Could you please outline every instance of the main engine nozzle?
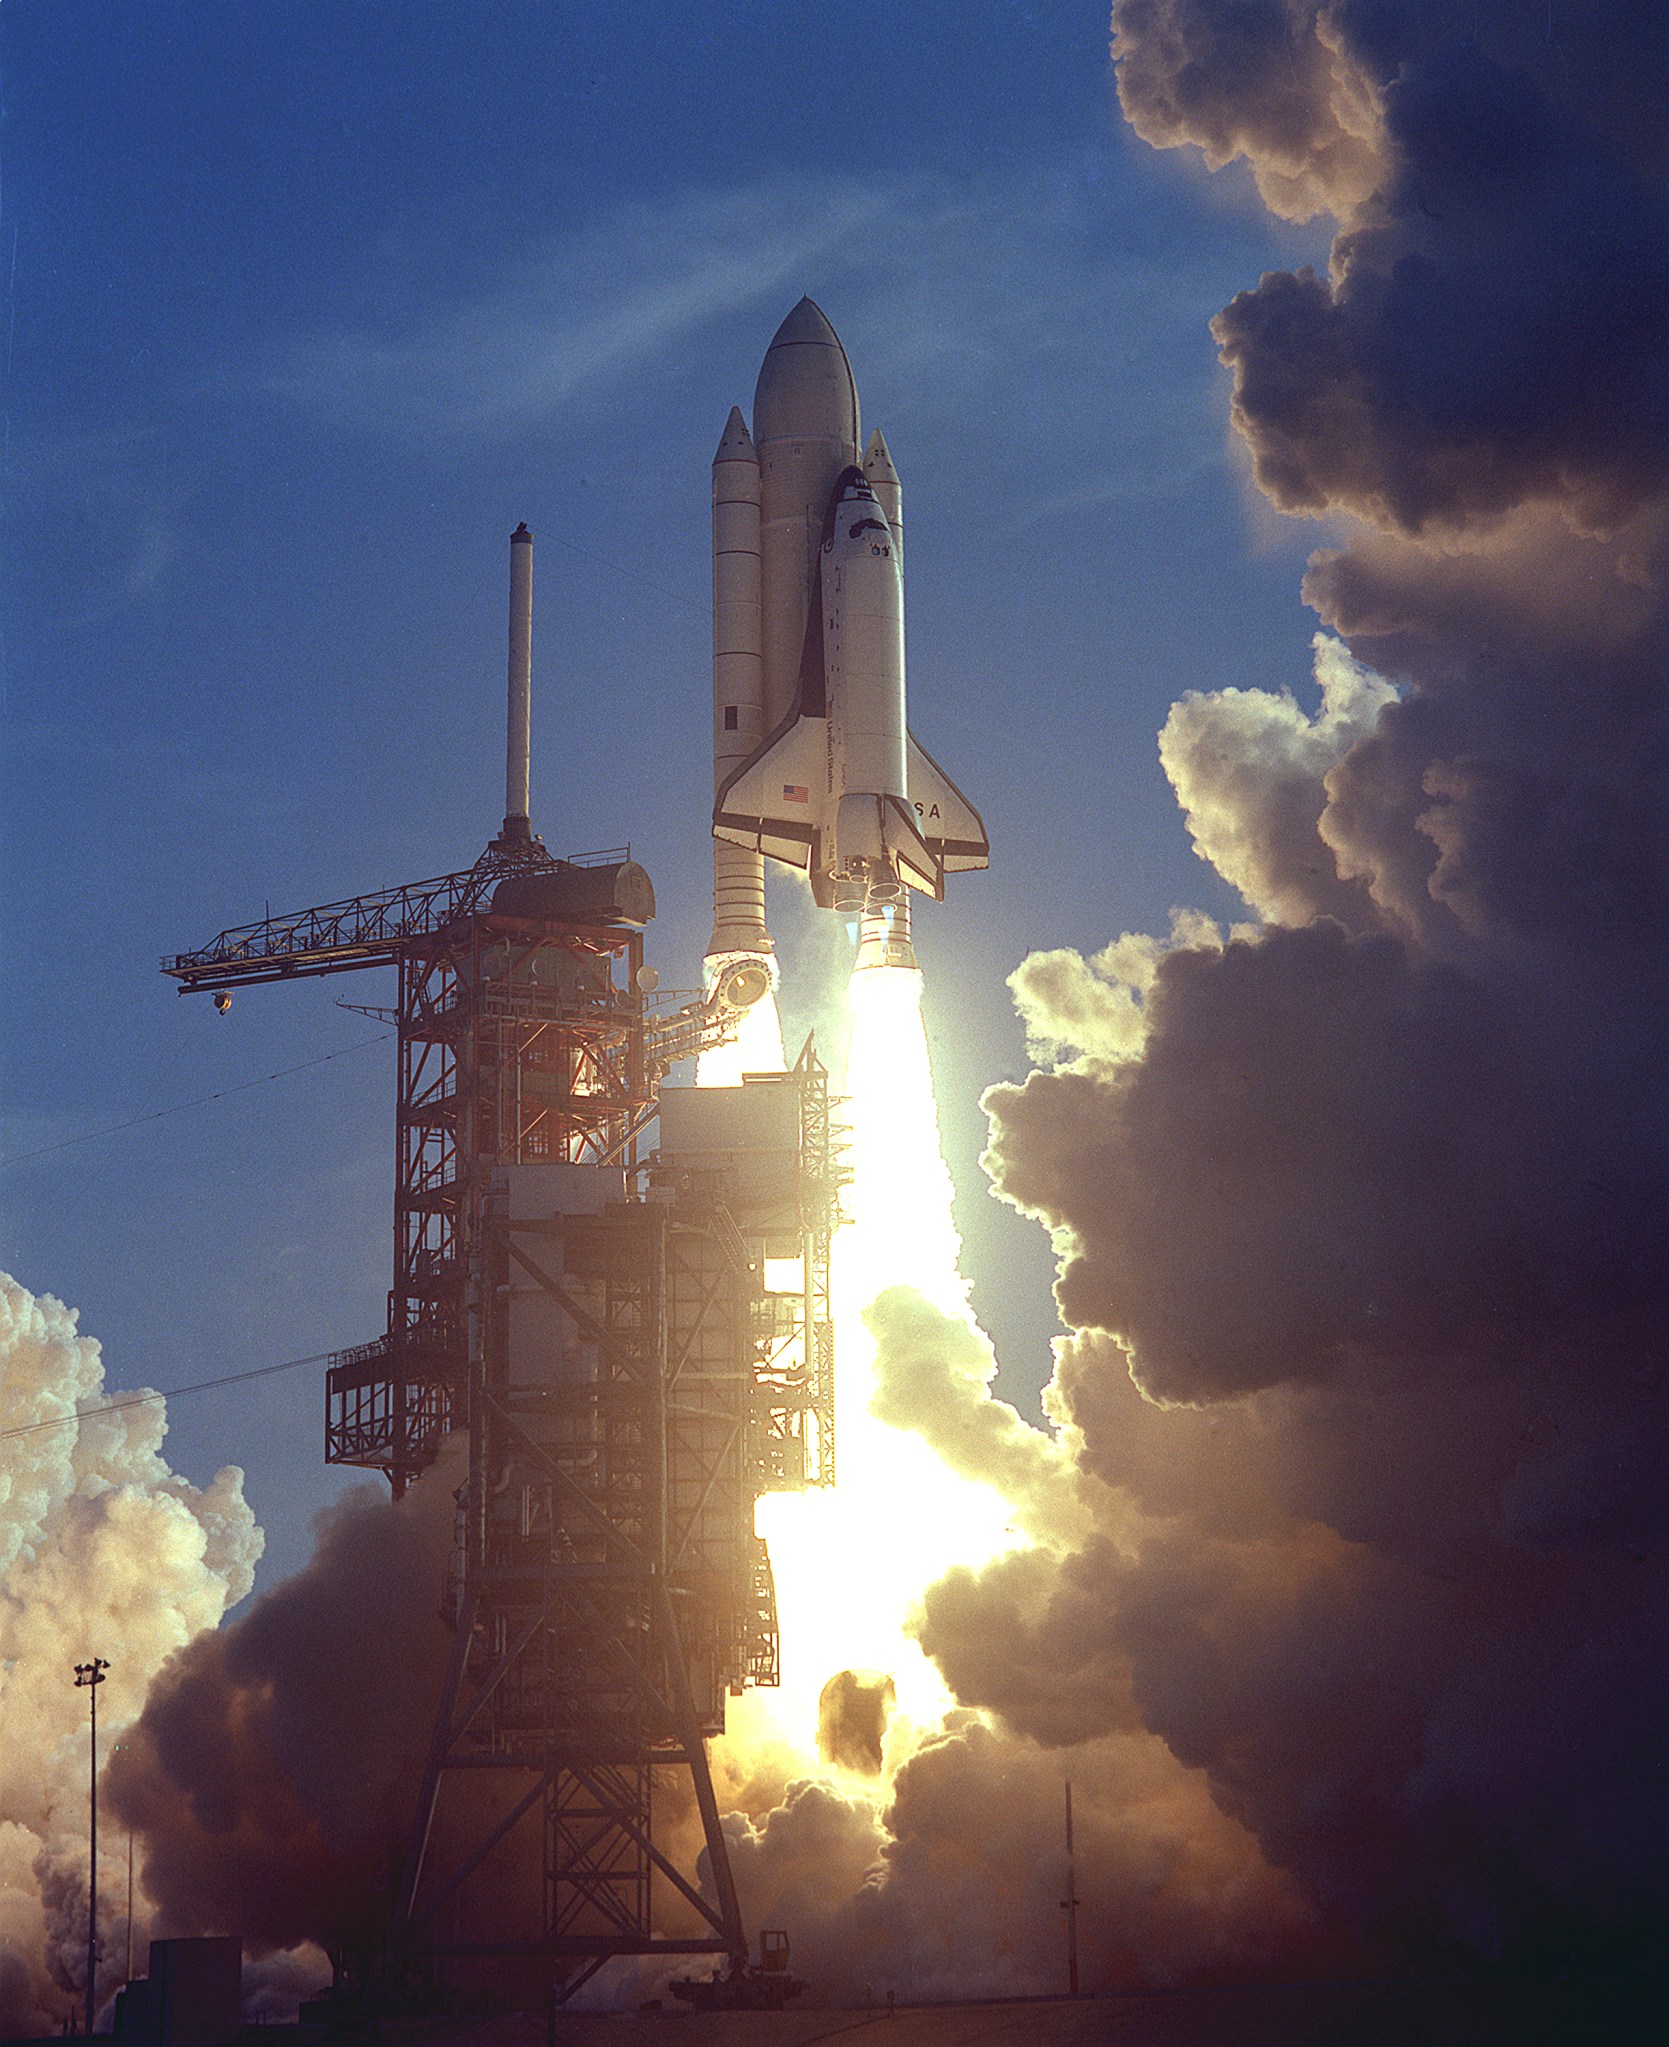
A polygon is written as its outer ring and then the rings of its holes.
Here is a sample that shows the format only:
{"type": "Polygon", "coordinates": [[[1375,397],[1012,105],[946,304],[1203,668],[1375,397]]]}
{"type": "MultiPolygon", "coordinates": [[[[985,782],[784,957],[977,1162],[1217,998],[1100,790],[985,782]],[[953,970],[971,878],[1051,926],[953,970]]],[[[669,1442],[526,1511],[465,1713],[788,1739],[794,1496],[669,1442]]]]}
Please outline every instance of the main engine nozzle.
{"type": "Polygon", "coordinates": [[[871,890],[863,905],[859,919],[855,972],[889,968],[917,969],[918,964],[912,943],[910,910],[906,892],[895,883],[893,889],[878,887],[871,890]]]}

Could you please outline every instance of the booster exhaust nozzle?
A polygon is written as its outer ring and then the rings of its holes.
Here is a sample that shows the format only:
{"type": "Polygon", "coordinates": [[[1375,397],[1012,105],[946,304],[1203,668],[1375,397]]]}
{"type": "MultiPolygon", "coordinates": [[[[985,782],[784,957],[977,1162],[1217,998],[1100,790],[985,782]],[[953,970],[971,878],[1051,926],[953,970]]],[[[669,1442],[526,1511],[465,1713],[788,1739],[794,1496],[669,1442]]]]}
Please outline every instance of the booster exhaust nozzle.
{"type": "Polygon", "coordinates": [[[720,1009],[739,1014],[751,1009],[771,991],[776,980],[775,961],[769,956],[758,953],[708,958],[706,969],[711,1001],[720,1009]]]}

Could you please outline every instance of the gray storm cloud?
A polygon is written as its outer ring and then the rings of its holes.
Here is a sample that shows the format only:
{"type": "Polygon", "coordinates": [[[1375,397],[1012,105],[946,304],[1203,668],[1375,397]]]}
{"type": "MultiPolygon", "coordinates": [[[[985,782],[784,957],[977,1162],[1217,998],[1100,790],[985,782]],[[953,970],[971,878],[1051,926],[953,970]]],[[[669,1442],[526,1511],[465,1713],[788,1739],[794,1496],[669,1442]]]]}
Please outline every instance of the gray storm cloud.
{"type": "Polygon", "coordinates": [[[1257,482],[1280,510],[1331,514],[1348,538],[1311,561],[1321,703],[1229,687],[1187,697],[1166,722],[1161,754],[1200,853],[1245,897],[1250,921],[1231,934],[1028,962],[1014,988],[1047,1069],[987,1095],[995,1187],[1055,1232],[1065,1321],[1049,1404],[1096,1515],[1087,1536],[950,1577],[927,1594],[918,1631],[961,1699],[1045,1747],[1152,1736],[1295,1883],[1322,1925],[1401,1955],[1637,1963],[1660,1934],[1669,1890],[1658,1736],[1664,1704],[1665,1176],[1666,639],[1664,606],[1666,214],[1647,114],[1665,56],[1657,11],[1611,5],[1573,62],[1533,46],[1511,10],[1117,0],[1114,51],[1126,115],[1147,140],[1245,160],[1275,210],[1337,221],[1330,272],[1268,275],[1215,323],[1257,482]]]}

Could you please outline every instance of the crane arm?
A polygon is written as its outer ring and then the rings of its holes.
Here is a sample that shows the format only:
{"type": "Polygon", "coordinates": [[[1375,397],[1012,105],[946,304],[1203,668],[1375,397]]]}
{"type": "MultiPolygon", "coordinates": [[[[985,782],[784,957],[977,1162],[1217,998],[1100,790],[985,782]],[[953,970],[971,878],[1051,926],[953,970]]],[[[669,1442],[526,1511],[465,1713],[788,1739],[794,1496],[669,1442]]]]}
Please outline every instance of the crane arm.
{"type": "Polygon", "coordinates": [[[197,951],[162,956],[161,971],[179,981],[181,994],[347,971],[395,959],[403,943],[438,930],[478,906],[503,872],[478,862],[472,869],[263,919],[224,931],[197,951]]]}

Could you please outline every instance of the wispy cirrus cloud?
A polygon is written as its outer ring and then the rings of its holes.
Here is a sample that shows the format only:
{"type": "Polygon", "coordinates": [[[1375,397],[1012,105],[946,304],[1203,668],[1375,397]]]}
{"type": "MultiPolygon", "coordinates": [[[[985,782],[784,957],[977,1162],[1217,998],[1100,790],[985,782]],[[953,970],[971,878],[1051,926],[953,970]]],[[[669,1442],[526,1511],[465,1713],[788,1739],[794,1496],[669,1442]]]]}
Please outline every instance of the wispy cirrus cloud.
{"type": "Polygon", "coordinates": [[[188,508],[196,487],[157,426],[106,419],[71,426],[34,424],[17,436],[6,454],[6,493],[16,516],[27,520],[33,535],[50,534],[59,542],[51,578],[31,588],[29,601],[37,619],[81,631],[129,610],[165,586],[183,548],[188,508]]]}
{"type": "Polygon", "coordinates": [[[770,188],[690,193],[665,206],[634,205],[512,257],[485,291],[449,300],[441,292],[408,309],[392,286],[386,319],[373,326],[346,327],[302,337],[269,379],[269,389],[316,413],[377,431],[486,435],[516,433],[581,403],[598,404],[723,315],[782,295],[795,279],[820,273],[866,231],[886,201],[862,184],[829,183],[791,197],[770,188]]]}
{"type": "Polygon", "coordinates": [[[1054,164],[985,175],[783,179],[679,193],[656,205],[630,204],[511,256],[483,289],[411,302],[405,282],[370,280],[382,316],[297,338],[267,379],[269,390],[319,416],[382,436],[507,437],[586,410],[605,417],[661,363],[728,348],[724,324],[757,309],[764,329],[804,290],[826,304],[860,368],[868,412],[965,446],[978,463],[1021,462],[1052,480],[1040,517],[1121,496],[1172,492],[1223,460],[1224,391],[1203,322],[1245,259],[1243,225],[1224,221],[1225,247],[1122,246],[1109,220],[1104,165],[1054,164]],[[1180,355],[1198,367],[1179,381],[1174,366],[1180,355]]]}

